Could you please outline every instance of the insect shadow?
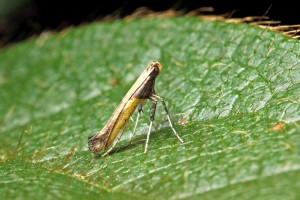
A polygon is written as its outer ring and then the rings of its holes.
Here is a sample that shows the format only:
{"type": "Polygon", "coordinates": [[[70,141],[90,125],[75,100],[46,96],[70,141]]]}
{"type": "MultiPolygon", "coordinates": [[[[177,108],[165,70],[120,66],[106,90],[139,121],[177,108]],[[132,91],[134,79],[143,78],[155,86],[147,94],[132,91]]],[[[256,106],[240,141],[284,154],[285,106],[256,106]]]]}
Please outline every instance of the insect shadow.
{"type": "MultiPolygon", "coordinates": [[[[128,140],[121,142],[121,145],[118,147],[112,150],[109,154],[110,155],[114,155],[112,154],[118,153],[129,150],[130,149],[135,148],[137,146],[141,146],[142,143],[145,143],[146,137],[145,139],[145,135],[139,135],[141,136],[137,136],[132,139],[130,143],[128,140]]],[[[100,153],[94,158],[99,159],[100,159],[104,152],[105,154],[105,151],[104,151],[100,153]]]]}

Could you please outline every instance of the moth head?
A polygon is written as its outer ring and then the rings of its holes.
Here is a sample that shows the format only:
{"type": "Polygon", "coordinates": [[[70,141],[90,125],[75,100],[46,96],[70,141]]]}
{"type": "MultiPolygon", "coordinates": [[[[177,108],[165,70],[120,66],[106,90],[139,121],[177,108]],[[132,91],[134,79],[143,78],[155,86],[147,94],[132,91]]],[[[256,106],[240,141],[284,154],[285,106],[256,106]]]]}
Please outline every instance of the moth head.
{"type": "Polygon", "coordinates": [[[154,75],[155,77],[159,75],[162,69],[162,65],[157,61],[152,61],[152,62],[147,68],[148,71],[152,71],[150,73],[154,75]]]}

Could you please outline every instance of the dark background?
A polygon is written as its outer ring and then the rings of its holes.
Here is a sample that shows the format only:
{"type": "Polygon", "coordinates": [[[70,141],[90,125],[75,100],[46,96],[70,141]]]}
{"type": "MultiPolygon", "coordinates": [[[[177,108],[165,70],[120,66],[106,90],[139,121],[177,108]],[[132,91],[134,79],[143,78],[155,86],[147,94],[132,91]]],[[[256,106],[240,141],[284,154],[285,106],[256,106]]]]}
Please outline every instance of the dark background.
{"type": "Polygon", "coordinates": [[[130,15],[139,7],[147,7],[152,10],[157,11],[162,11],[172,9],[179,11],[183,14],[201,7],[213,7],[214,11],[210,13],[215,15],[226,14],[231,17],[262,16],[267,15],[271,21],[280,21],[282,25],[300,24],[300,10],[296,0],[287,0],[278,2],[265,0],[240,1],[236,0],[167,0],[163,1],[155,0],[147,0],[143,1],[139,0],[112,0],[108,1],[92,0],[79,1],[59,0],[0,0],[1,7],[1,1],[14,3],[8,7],[5,3],[0,10],[0,47],[23,40],[34,35],[38,35],[44,31],[58,31],[70,26],[74,26],[93,21],[100,20],[109,15],[120,18],[130,15]]]}

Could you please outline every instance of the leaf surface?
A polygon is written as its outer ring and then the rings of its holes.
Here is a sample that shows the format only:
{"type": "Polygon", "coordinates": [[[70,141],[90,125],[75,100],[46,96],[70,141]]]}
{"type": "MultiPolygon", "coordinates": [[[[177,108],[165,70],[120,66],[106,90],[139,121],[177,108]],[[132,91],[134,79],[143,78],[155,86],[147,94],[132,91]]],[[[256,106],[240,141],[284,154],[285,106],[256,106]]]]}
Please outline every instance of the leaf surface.
{"type": "Polygon", "coordinates": [[[70,199],[95,198],[132,199],[159,198],[166,199],[237,199],[294,199],[299,198],[300,174],[300,108],[299,104],[300,96],[300,46],[298,40],[290,39],[280,34],[248,25],[203,20],[196,18],[181,17],[177,18],[156,18],[93,24],[66,30],[57,34],[45,33],[38,37],[2,50],[0,54],[0,85],[1,89],[0,126],[0,197],[15,199],[23,197],[41,199],[63,198],[70,199]],[[185,142],[181,144],[174,136],[166,120],[162,107],[159,103],[147,154],[142,154],[149,121],[149,105],[145,105],[137,133],[132,144],[128,142],[134,123],[129,122],[122,139],[113,153],[105,158],[94,157],[87,149],[87,138],[103,127],[122,98],[142,71],[153,60],[159,60],[163,66],[162,74],[157,78],[155,88],[157,94],[165,98],[176,129],[185,142]]]}

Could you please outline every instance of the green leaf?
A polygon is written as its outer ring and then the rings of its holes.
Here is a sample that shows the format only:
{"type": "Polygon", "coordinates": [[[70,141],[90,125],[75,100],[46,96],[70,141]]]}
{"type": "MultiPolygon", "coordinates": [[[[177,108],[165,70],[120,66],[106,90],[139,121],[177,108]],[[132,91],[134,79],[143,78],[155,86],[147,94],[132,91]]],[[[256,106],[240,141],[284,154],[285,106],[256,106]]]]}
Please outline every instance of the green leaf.
{"type": "Polygon", "coordinates": [[[91,24],[57,33],[45,33],[39,37],[4,49],[0,53],[0,85],[1,89],[0,124],[0,199],[51,199],[55,198],[62,199],[110,199],[201,199],[299,199],[300,175],[300,102],[300,46],[298,40],[290,39],[280,34],[245,24],[231,24],[223,22],[202,20],[198,18],[179,17],[175,18],[156,18],[91,24]],[[161,105],[158,105],[155,127],[151,134],[148,153],[142,154],[149,121],[149,105],[145,106],[137,134],[132,144],[128,142],[134,123],[129,122],[122,139],[112,154],[104,158],[94,157],[87,149],[87,138],[103,127],[122,98],[142,71],[153,60],[159,60],[164,67],[156,82],[156,93],[165,98],[176,129],[185,142],[181,144],[174,136],[167,122],[161,105]]]}

